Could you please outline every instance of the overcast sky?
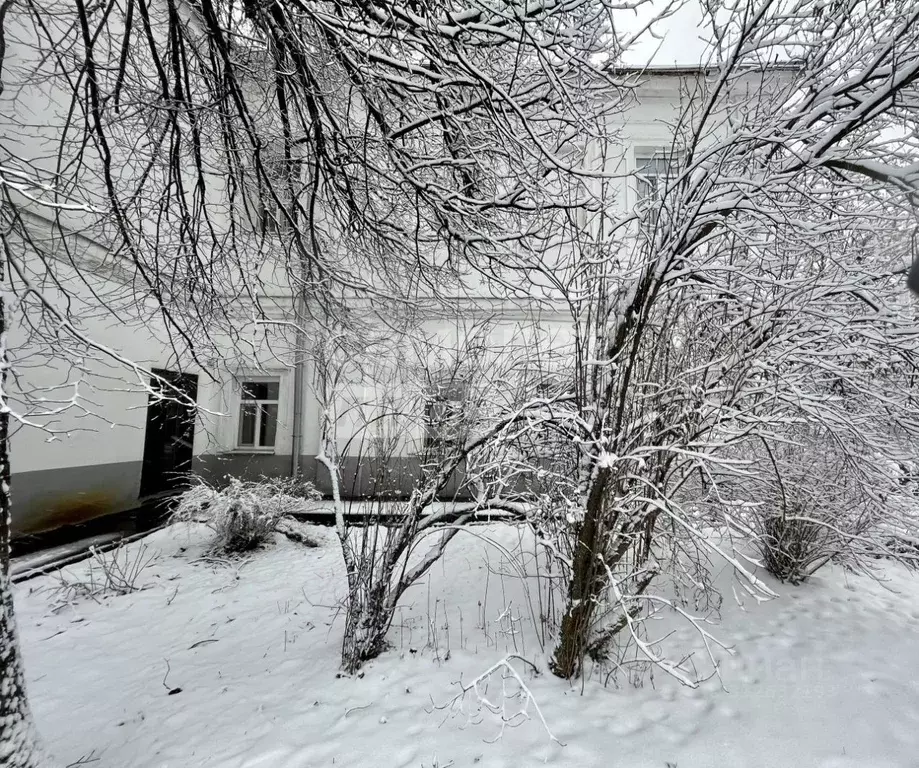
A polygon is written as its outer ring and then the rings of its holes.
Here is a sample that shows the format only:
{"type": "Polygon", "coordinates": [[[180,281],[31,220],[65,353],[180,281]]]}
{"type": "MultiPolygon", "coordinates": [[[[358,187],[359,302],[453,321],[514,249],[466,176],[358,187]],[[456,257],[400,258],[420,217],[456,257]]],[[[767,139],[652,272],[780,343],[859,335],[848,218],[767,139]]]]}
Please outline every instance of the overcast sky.
{"type": "MultiPolygon", "coordinates": [[[[646,34],[637,46],[628,52],[624,58],[627,64],[638,65],[652,63],[656,65],[690,64],[699,64],[705,47],[701,39],[703,36],[701,8],[697,0],[689,0],[672,16],[657,24],[654,29],[660,40],[646,34]]],[[[616,21],[623,30],[637,29],[661,10],[666,4],[659,0],[655,0],[637,14],[624,12],[616,16],[616,21]]]]}

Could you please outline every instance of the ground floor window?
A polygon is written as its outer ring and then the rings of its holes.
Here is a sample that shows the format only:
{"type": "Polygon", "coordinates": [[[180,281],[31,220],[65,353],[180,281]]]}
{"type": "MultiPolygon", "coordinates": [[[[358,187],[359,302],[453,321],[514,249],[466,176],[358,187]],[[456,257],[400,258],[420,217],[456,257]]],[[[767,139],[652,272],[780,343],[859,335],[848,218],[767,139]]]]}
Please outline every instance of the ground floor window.
{"type": "Polygon", "coordinates": [[[461,448],[467,437],[468,416],[467,412],[468,384],[465,380],[450,380],[438,383],[428,395],[425,410],[425,426],[424,453],[428,456],[440,456],[447,455],[461,448]]]}
{"type": "Polygon", "coordinates": [[[241,395],[238,438],[238,446],[245,448],[269,448],[275,446],[278,420],[278,407],[280,384],[279,379],[248,379],[241,382],[241,395]]]}

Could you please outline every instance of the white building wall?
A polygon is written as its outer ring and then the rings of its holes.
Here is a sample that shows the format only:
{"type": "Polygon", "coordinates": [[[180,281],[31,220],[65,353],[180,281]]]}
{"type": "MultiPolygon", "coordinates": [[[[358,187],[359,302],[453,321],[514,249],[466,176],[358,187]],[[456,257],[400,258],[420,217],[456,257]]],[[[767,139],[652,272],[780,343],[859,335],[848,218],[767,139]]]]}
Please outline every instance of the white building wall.
{"type": "MultiPolygon", "coordinates": [[[[138,503],[148,399],[145,378],[101,352],[75,369],[72,352],[49,357],[49,348],[31,342],[27,323],[18,323],[10,335],[11,355],[21,378],[14,384],[23,392],[47,392],[49,398],[61,399],[77,385],[83,402],[46,420],[27,417],[36,424],[18,427],[12,441],[14,528],[24,533],[128,508],[138,503]]],[[[101,271],[87,287],[71,273],[68,284],[86,337],[143,368],[159,368],[197,374],[199,413],[194,440],[195,468],[210,474],[285,474],[291,470],[293,398],[293,376],[288,345],[277,337],[275,352],[252,331],[250,348],[227,340],[221,353],[202,361],[177,360],[164,325],[151,308],[131,307],[131,292],[112,290],[120,305],[110,314],[100,313],[90,289],[103,292],[117,285],[101,271]],[[276,376],[280,382],[278,434],[274,448],[258,451],[237,448],[240,400],[239,381],[248,376],[276,376]]],[[[652,76],[648,94],[609,129],[613,139],[605,149],[605,169],[618,177],[607,181],[606,194],[611,212],[625,213],[637,203],[634,178],[636,147],[669,147],[673,120],[679,105],[680,77],[652,76]]],[[[423,330],[447,347],[458,344],[466,327],[478,318],[494,317],[488,346],[499,347],[521,339],[535,326],[554,338],[553,345],[564,346],[570,342],[572,323],[564,311],[542,311],[538,317],[520,305],[485,298],[482,284],[458,304],[457,317],[428,320],[423,330]]],[[[320,405],[312,385],[314,368],[307,362],[300,464],[307,478],[326,485],[314,458],[320,451],[320,405]]],[[[16,97],[21,120],[41,122],[47,114],[59,114],[52,91],[35,91],[16,97]]],[[[15,144],[26,159],[49,158],[54,136],[46,130],[31,135],[19,125],[15,144]]],[[[357,379],[340,394],[343,407],[379,400],[389,382],[357,379]]],[[[361,409],[354,409],[339,424],[338,445],[342,453],[362,427],[361,409]]],[[[409,461],[423,436],[421,413],[410,434],[401,444],[398,456],[409,461]]],[[[271,274],[276,265],[266,258],[262,271],[267,283],[283,293],[283,275],[271,274]]],[[[280,293],[275,312],[290,313],[290,302],[280,293]]],[[[398,397],[411,402],[414,393],[402,391],[398,397]]],[[[86,249],[105,252],[99,244],[86,249]]],[[[22,53],[12,49],[13,60],[22,53]]],[[[421,407],[421,394],[413,400],[421,407]]]]}

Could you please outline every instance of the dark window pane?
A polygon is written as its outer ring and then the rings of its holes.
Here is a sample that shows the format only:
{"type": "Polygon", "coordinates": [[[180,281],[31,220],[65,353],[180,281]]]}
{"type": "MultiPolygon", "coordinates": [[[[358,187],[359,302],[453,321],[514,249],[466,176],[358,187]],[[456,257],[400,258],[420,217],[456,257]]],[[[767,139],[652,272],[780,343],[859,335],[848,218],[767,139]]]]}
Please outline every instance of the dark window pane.
{"type": "Polygon", "coordinates": [[[243,399],[259,399],[261,396],[264,389],[264,384],[260,382],[244,382],[242,387],[243,391],[243,399]]]}
{"type": "Polygon", "coordinates": [[[279,392],[279,382],[252,382],[244,382],[242,386],[243,394],[243,399],[252,400],[277,400],[279,392]]]}
{"type": "Polygon", "coordinates": [[[256,418],[256,406],[249,404],[242,404],[240,411],[240,420],[238,445],[254,445],[256,418]]]}
{"type": "Polygon", "coordinates": [[[273,447],[275,443],[277,427],[278,407],[276,404],[262,406],[262,418],[260,428],[260,436],[259,445],[269,447],[273,447]]]}

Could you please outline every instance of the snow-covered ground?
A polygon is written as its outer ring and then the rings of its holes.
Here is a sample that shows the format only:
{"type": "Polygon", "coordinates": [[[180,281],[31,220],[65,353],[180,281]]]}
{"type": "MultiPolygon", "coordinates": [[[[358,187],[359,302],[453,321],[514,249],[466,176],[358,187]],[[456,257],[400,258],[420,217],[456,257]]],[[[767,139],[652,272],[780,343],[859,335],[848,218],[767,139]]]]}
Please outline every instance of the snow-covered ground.
{"type": "Polygon", "coordinates": [[[11,572],[14,579],[30,575],[33,571],[47,570],[48,566],[62,561],[66,558],[78,556],[90,547],[99,547],[110,544],[121,538],[122,534],[116,533],[108,533],[85,538],[14,558],[11,565],[11,572]]]}
{"type": "MultiPolygon", "coordinates": [[[[737,606],[728,589],[715,633],[737,652],[722,656],[723,689],[716,679],[691,690],[658,673],[642,687],[603,687],[601,678],[572,686],[547,674],[533,678],[524,663],[514,662],[560,744],[550,741],[531,704],[531,717],[501,731],[501,720],[477,706],[471,695],[450,709],[458,680],[469,680],[514,651],[540,664],[539,623],[531,619],[523,586],[483,535],[515,548],[519,537],[512,528],[496,526],[459,534],[435,570],[406,597],[391,635],[393,650],[368,666],[360,679],[336,676],[342,622],[343,566],[330,529],[313,528],[323,545],[310,550],[281,538],[276,547],[232,564],[201,559],[208,536],[205,528],[172,527],[131,545],[159,554],[138,580],[148,588],[127,595],[69,600],[53,575],[18,585],[16,600],[32,701],[40,731],[63,765],[91,756],[99,768],[233,768],[515,766],[693,767],[919,766],[919,581],[898,567],[889,567],[885,586],[829,568],[803,588],[771,584],[782,596],[765,604],[737,606]]],[[[669,642],[691,650],[699,644],[685,626],[669,642]]],[[[502,681],[496,676],[487,692],[491,702],[502,702],[502,681]]],[[[67,568],[72,579],[86,578],[87,563],[67,568]]],[[[510,699],[509,716],[522,702],[510,699]]]]}

